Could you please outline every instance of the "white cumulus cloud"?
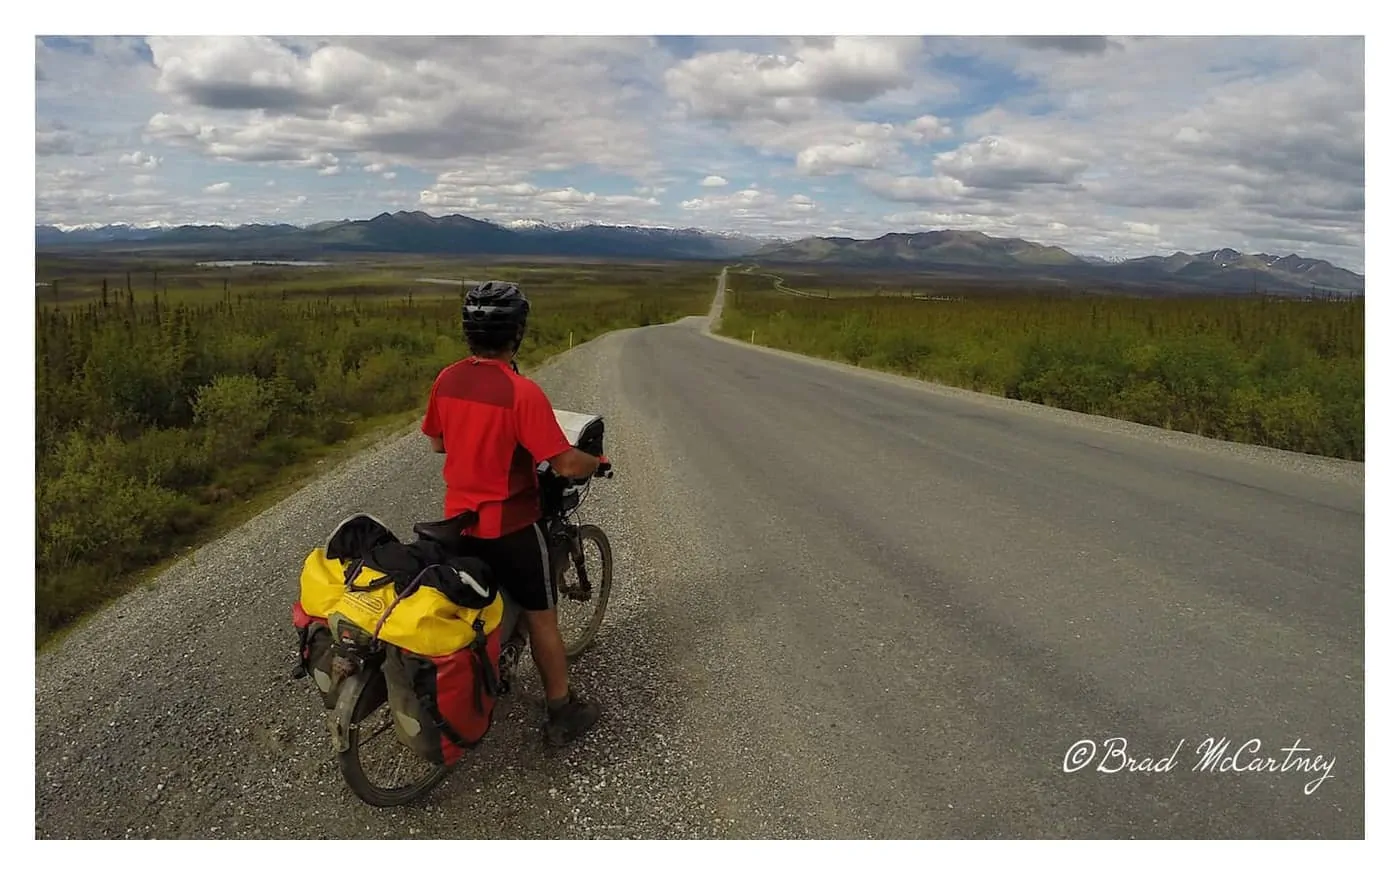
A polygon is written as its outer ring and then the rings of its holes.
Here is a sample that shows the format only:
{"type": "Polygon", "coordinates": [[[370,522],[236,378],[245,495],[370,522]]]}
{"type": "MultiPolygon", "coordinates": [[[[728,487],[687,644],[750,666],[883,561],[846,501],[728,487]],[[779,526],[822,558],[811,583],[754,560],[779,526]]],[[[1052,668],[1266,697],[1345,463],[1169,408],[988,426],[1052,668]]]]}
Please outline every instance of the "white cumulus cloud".
{"type": "Polygon", "coordinates": [[[668,70],[664,76],[668,92],[697,116],[730,119],[753,115],[781,118],[808,114],[822,99],[857,104],[912,81],[915,61],[922,45],[919,37],[875,38],[842,36],[829,40],[800,41],[791,54],[728,50],[696,55],[668,70]]]}
{"type": "Polygon", "coordinates": [[[162,159],[153,155],[147,154],[141,151],[137,151],[130,153],[122,154],[118,160],[119,165],[129,166],[143,170],[151,170],[161,165],[162,159]]]}

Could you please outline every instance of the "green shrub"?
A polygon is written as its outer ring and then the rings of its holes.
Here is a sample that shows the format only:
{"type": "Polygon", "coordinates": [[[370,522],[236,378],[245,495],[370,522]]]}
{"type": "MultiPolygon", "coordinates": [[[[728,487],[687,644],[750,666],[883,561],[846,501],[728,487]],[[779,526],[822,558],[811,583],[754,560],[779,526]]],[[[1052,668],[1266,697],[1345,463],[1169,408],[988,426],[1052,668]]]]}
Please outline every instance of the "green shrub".
{"type": "Polygon", "coordinates": [[[853,364],[858,364],[873,353],[876,346],[876,336],[866,316],[858,312],[847,313],[840,326],[838,349],[842,358],[853,364]]]}
{"type": "Polygon", "coordinates": [[[236,463],[250,451],[258,438],[264,434],[270,424],[272,412],[267,393],[258,378],[247,374],[217,376],[210,385],[203,387],[197,392],[194,407],[196,423],[204,429],[209,453],[215,464],[221,466],[236,463]]]}
{"type": "Polygon", "coordinates": [[[154,429],[142,433],[130,441],[121,444],[115,451],[120,472],[143,484],[154,485],[177,491],[185,490],[206,482],[211,471],[213,462],[207,443],[199,432],[188,429],[154,429]]]}
{"type": "Polygon", "coordinates": [[[930,339],[915,332],[903,331],[896,331],[881,339],[877,353],[877,361],[883,367],[895,369],[906,373],[917,372],[924,359],[932,353],[933,347],[930,339]]]}

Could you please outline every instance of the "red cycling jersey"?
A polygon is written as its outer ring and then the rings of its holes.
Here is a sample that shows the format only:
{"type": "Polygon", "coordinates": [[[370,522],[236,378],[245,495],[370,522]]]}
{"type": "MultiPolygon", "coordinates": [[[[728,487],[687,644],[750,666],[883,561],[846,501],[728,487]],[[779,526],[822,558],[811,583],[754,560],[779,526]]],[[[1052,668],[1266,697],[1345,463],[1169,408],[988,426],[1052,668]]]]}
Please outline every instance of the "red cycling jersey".
{"type": "Polygon", "coordinates": [[[429,437],[442,437],[446,453],[442,474],[446,485],[444,515],[450,517],[467,510],[476,510],[480,518],[463,533],[476,538],[499,538],[538,522],[541,514],[536,466],[572,447],[558,423],[548,398],[535,382],[516,373],[505,361],[472,357],[446,367],[435,380],[421,429],[429,437]]]}

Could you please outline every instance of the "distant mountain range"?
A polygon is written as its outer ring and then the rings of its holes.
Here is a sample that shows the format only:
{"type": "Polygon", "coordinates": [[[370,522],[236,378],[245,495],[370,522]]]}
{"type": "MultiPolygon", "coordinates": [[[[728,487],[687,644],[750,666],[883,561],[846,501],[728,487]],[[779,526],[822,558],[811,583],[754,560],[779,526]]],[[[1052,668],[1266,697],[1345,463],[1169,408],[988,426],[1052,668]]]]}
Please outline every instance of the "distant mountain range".
{"type": "Polygon", "coordinates": [[[367,219],[325,222],[308,226],[251,224],[232,228],[212,225],[142,228],[120,225],[64,230],[51,226],[36,226],[36,248],[41,250],[78,246],[114,249],[215,248],[231,257],[282,258],[321,253],[383,252],[464,255],[514,255],[678,259],[727,259],[751,252],[774,239],[682,229],[576,223],[553,225],[535,222],[516,222],[510,227],[461,215],[434,217],[421,212],[400,212],[367,219]]]}
{"type": "Polygon", "coordinates": [[[1033,243],[1018,239],[988,237],[983,233],[947,230],[916,233],[891,233],[870,241],[843,237],[816,237],[762,247],[750,255],[753,259],[787,262],[917,266],[928,265],[957,265],[1002,267],[1061,266],[1088,263],[1061,248],[1033,243]]]}
{"type": "Polygon", "coordinates": [[[504,225],[460,215],[433,217],[421,212],[395,212],[369,219],[325,222],[305,227],[283,224],[230,227],[207,225],[143,228],[121,225],[67,229],[36,225],[36,250],[94,248],[108,250],[183,249],[234,258],[282,259],[339,253],[409,253],[455,255],[541,256],[678,260],[747,260],[772,265],[820,265],[838,268],[893,269],[951,273],[963,276],[1020,276],[1126,287],[1175,286],[1221,291],[1307,292],[1314,289],[1364,293],[1364,276],[1322,261],[1293,255],[1243,254],[1232,249],[1113,260],[1076,256],[1063,248],[969,231],[952,230],[889,234],[867,240],[844,237],[810,237],[794,241],[698,230],[580,223],[552,224],[521,220],[504,225]]]}
{"type": "Polygon", "coordinates": [[[1249,291],[1256,288],[1273,292],[1307,292],[1315,287],[1344,292],[1364,292],[1364,277],[1321,260],[1264,254],[1246,255],[1229,248],[1193,254],[1178,252],[1170,256],[1153,256],[1116,260],[1076,256],[1061,248],[1014,239],[992,237],[980,232],[947,230],[916,233],[891,233],[869,241],[832,236],[764,246],[746,257],[762,263],[940,270],[974,274],[993,269],[1002,274],[1021,274],[1131,286],[1182,285],[1226,291],[1249,291]]]}

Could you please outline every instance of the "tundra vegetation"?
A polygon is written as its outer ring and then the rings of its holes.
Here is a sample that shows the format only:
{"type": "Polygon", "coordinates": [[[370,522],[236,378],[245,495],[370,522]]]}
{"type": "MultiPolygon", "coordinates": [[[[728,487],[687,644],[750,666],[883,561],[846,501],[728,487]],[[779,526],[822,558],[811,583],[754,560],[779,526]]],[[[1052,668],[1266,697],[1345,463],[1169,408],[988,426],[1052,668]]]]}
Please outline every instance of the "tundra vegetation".
{"type": "Polygon", "coordinates": [[[306,477],[327,456],[387,427],[404,427],[422,408],[438,370],[467,353],[460,334],[460,280],[518,280],[533,300],[531,328],[519,358],[525,369],[566,348],[613,329],[659,323],[706,312],[714,293],[712,265],[441,263],[407,260],[312,267],[278,266],[195,267],[193,261],[112,256],[60,258],[40,256],[36,291],[36,635],[40,643],[87,611],[130,587],[155,566],[248,514],[306,477]]]}
{"type": "Polygon", "coordinates": [[[1217,438],[1351,460],[1364,460],[1364,299],[1358,296],[1306,299],[1247,294],[1135,296],[1096,294],[1061,286],[1032,289],[924,275],[785,273],[785,279],[744,267],[731,270],[721,332],[738,339],[982,392],[1217,438]]]}

